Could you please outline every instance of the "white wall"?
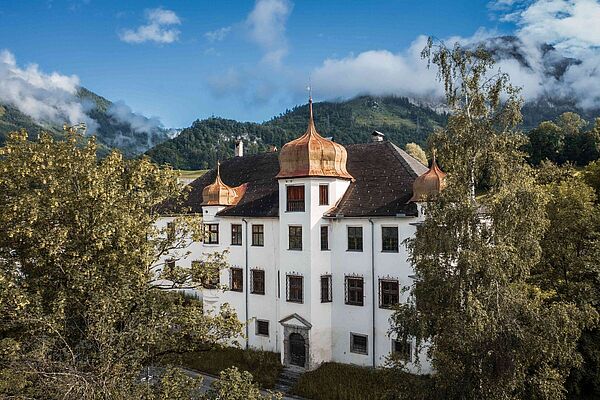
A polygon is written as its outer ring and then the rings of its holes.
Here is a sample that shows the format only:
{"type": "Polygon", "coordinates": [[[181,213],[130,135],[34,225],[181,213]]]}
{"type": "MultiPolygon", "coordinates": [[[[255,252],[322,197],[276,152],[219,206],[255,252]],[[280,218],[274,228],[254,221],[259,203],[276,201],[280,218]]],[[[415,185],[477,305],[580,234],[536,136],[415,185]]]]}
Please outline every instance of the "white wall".
{"type": "MultiPolygon", "coordinates": [[[[199,259],[206,253],[229,250],[229,264],[244,269],[244,292],[203,290],[205,306],[207,310],[225,303],[232,305],[241,321],[246,319],[246,296],[248,296],[249,342],[250,347],[283,353],[283,329],[278,321],[296,312],[313,325],[310,331],[310,368],[314,368],[322,362],[331,361],[369,366],[373,365],[372,301],[373,297],[371,261],[374,254],[375,282],[375,362],[378,367],[384,365],[392,347],[392,342],[388,334],[391,311],[379,308],[379,278],[398,279],[400,286],[410,286],[413,271],[408,261],[408,253],[402,242],[415,234],[417,224],[423,217],[390,217],[372,218],[373,228],[368,218],[351,218],[327,219],[322,217],[346,191],[349,182],[321,177],[279,181],[280,218],[251,218],[221,217],[215,215],[221,209],[215,206],[205,207],[203,215],[204,223],[219,223],[219,245],[192,243],[187,250],[191,253],[177,262],[188,267],[193,259],[199,259]],[[364,306],[345,305],[345,275],[361,275],[364,280],[364,306]],[[306,212],[286,212],[286,188],[288,184],[305,184],[306,212]],[[304,302],[300,304],[286,301],[286,276],[290,273],[304,276],[304,302]],[[381,226],[397,226],[399,234],[399,253],[382,253],[381,226]],[[247,272],[253,268],[265,269],[265,295],[247,293],[250,281],[247,272]],[[363,252],[347,251],[347,226],[361,226],[363,230],[363,252]],[[363,355],[350,352],[350,332],[368,335],[368,355],[363,355]],[[289,225],[301,225],[303,229],[303,247],[301,251],[288,249],[288,229],[289,225]],[[320,303],[320,277],[324,274],[332,274],[332,303],[320,303]],[[251,224],[264,224],[264,247],[251,246],[251,224]],[[318,206],[319,183],[330,183],[330,205],[318,206]],[[231,224],[242,224],[242,246],[231,246],[231,224]],[[329,226],[329,251],[320,251],[320,228],[323,224],[329,226]],[[269,337],[255,335],[256,319],[269,320],[269,337]],[[371,249],[371,236],[374,232],[374,252],[371,249]],[[248,244],[248,268],[246,269],[246,244],[248,244]],[[280,281],[280,290],[278,298],[278,272],[280,281]]],[[[220,283],[229,286],[229,270],[220,273],[220,283]]],[[[429,372],[429,365],[422,354],[423,372],[429,372]]],[[[161,218],[157,225],[164,226],[173,218],[161,218]]],[[[238,343],[245,346],[245,338],[239,337],[238,343]]],[[[405,294],[399,301],[406,301],[405,294]]],[[[416,372],[416,367],[408,365],[416,372]]]]}

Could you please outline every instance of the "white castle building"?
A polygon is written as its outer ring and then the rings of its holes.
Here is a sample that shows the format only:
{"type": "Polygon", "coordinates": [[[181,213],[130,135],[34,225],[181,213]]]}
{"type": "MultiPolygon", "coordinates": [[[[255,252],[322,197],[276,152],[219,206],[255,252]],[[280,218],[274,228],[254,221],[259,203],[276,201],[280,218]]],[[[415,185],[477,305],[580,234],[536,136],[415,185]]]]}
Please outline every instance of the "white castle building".
{"type": "MultiPolygon", "coordinates": [[[[205,241],[191,243],[187,255],[170,254],[166,261],[184,266],[202,258],[204,254],[227,250],[231,268],[220,272],[220,281],[228,290],[206,288],[201,291],[206,311],[227,302],[236,310],[239,319],[245,323],[245,336],[238,339],[244,347],[280,352],[282,364],[311,369],[326,361],[381,367],[392,351],[407,360],[410,369],[417,357],[421,357],[422,370],[429,371],[424,355],[414,354],[414,343],[401,341],[389,335],[391,306],[408,300],[402,288],[411,285],[413,272],[403,240],[413,236],[422,217],[418,202],[441,188],[444,176],[434,161],[429,169],[375,131],[372,143],[343,146],[321,137],[314,126],[311,99],[308,129],[302,136],[284,145],[279,153],[271,152],[248,156],[240,154],[191,183],[191,192],[185,205],[187,212],[201,213],[206,233],[205,241]]],[[[158,223],[163,226],[172,221],[175,216],[164,216],[158,223]]]]}

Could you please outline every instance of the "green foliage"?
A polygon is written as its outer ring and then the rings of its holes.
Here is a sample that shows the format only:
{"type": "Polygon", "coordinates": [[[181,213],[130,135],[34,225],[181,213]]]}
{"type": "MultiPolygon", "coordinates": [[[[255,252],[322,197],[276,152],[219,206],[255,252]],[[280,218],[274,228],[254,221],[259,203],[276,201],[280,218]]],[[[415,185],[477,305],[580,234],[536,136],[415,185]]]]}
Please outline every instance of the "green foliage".
{"type": "Polygon", "coordinates": [[[276,394],[270,393],[263,395],[256,384],[252,381],[252,375],[246,371],[240,371],[235,367],[231,367],[221,372],[218,380],[214,382],[206,397],[207,400],[243,400],[282,399],[281,394],[276,394]]]}
{"type": "Polygon", "coordinates": [[[274,388],[282,368],[280,361],[279,354],[265,351],[253,350],[245,350],[229,347],[214,349],[209,349],[205,351],[188,352],[180,354],[171,354],[163,359],[163,363],[175,365],[180,365],[190,369],[216,375],[231,367],[235,367],[242,371],[247,371],[253,375],[256,382],[263,388],[274,388]]]}
{"type": "Polygon", "coordinates": [[[596,311],[570,299],[558,297],[533,274],[542,260],[542,241],[550,223],[545,209],[551,201],[545,188],[537,183],[520,150],[525,141],[517,129],[521,119],[521,100],[505,74],[492,72],[493,62],[485,51],[463,49],[457,45],[451,49],[430,42],[423,54],[438,67],[451,111],[447,127],[434,135],[430,143],[439,151],[443,165],[449,173],[448,186],[435,200],[424,205],[425,220],[408,244],[417,282],[411,289],[412,302],[400,305],[393,317],[394,331],[401,337],[416,336],[418,348],[426,349],[436,373],[433,377],[436,398],[461,399],[559,399],[565,397],[564,383],[572,368],[580,365],[581,357],[575,349],[582,330],[593,325],[597,317],[596,311]],[[486,192],[476,199],[475,191],[483,188],[486,192]]]}
{"type": "Polygon", "coordinates": [[[428,162],[427,157],[425,152],[418,144],[412,143],[407,143],[405,147],[406,152],[410,155],[418,160],[424,165],[428,166],[428,162]]]}
{"type": "MultiPolygon", "coordinates": [[[[263,124],[245,123],[219,118],[211,118],[193,123],[191,127],[185,129],[175,138],[159,145],[147,152],[152,160],[160,164],[167,163],[178,169],[203,169],[215,167],[217,159],[224,159],[233,156],[234,140],[239,136],[244,138],[247,154],[268,151],[271,146],[279,148],[305,131],[307,126],[308,106],[304,105],[293,108],[263,124]]],[[[332,136],[336,142],[347,144],[369,142],[372,130],[380,130],[385,132],[387,138],[395,143],[402,145],[409,142],[423,144],[428,134],[434,129],[444,124],[447,116],[438,114],[429,108],[417,106],[405,98],[361,96],[351,100],[342,102],[321,102],[314,105],[316,126],[321,134],[326,137],[332,136]]]]}
{"type": "MultiPolygon", "coordinates": [[[[583,309],[594,307],[597,313],[600,306],[600,268],[597,263],[600,258],[600,210],[597,205],[597,199],[595,190],[586,184],[587,178],[596,166],[597,162],[591,164],[582,179],[572,168],[555,166],[544,164],[538,173],[538,180],[544,184],[549,195],[549,201],[546,207],[549,224],[542,241],[542,256],[539,263],[532,271],[532,279],[556,299],[570,301],[583,309]]],[[[596,328],[584,331],[577,347],[583,358],[583,364],[571,371],[567,384],[568,398],[597,398],[600,394],[600,331],[596,328]]]]}
{"type": "Polygon", "coordinates": [[[529,132],[529,143],[526,147],[529,154],[529,161],[536,166],[545,159],[555,163],[562,164],[570,162],[580,166],[584,166],[600,157],[600,119],[596,119],[594,126],[589,129],[585,129],[588,124],[579,115],[572,112],[565,112],[558,117],[555,122],[545,121],[529,132]]]}
{"type": "MultiPolygon", "coordinates": [[[[204,313],[200,302],[184,298],[173,292],[165,292],[153,284],[156,276],[153,266],[161,252],[177,246],[180,238],[170,238],[155,227],[159,205],[167,199],[178,198],[181,189],[173,170],[159,168],[146,159],[124,160],[120,153],[114,152],[98,162],[95,142],[90,138],[83,147],[76,144],[84,139],[69,131],[65,141],[55,141],[48,135],[42,135],[38,141],[28,141],[25,131],[11,136],[6,146],[0,149],[0,246],[0,377],[0,398],[13,396],[53,399],[139,398],[152,396],[156,387],[136,384],[140,371],[163,354],[195,350],[219,343],[240,333],[241,325],[234,313],[226,307],[216,314],[204,313]]],[[[185,282],[186,286],[195,286],[194,275],[202,275],[196,270],[185,282]]],[[[191,228],[180,228],[179,232],[187,235],[194,226],[190,220],[191,228]]]]}
{"type": "Polygon", "coordinates": [[[305,398],[327,400],[390,399],[408,399],[412,400],[429,399],[430,395],[429,389],[431,386],[430,377],[422,375],[415,375],[404,372],[395,372],[388,369],[375,369],[336,363],[323,363],[320,367],[313,371],[308,372],[302,375],[297,383],[292,389],[292,393],[305,398]]]}

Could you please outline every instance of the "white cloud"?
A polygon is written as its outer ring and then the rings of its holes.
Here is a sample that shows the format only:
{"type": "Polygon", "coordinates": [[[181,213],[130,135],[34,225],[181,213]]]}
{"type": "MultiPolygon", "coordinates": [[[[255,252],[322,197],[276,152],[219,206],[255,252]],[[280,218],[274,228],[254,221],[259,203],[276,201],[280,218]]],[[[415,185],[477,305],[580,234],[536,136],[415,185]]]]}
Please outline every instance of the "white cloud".
{"type": "Polygon", "coordinates": [[[213,31],[206,32],[204,35],[206,39],[210,42],[212,42],[221,41],[225,39],[230,32],[231,32],[232,28],[231,26],[226,26],[228,27],[223,27],[215,30],[213,31]]]}
{"type": "Polygon", "coordinates": [[[174,11],[159,8],[146,10],[146,17],[147,24],[142,25],[135,29],[127,29],[120,33],[120,39],[125,42],[130,43],[142,43],[150,41],[165,44],[172,43],[178,40],[180,31],[172,26],[182,24],[179,18],[174,11]]]}
{"type": "Polygon", "coordinates": [[[264,49],[265,54],[262,60],[270,64],[279,65],[289,50],[285,33],[287,20],[293,8],[293,4],[287,0],[257,0],[254,8],[248,16],[246,22],[249,32],[250,39],[264,49]]]}
{"type": "Polygon", "coordinates": [[[510,14],[510,18],[519,25],[519,36],[525,41],[530,41],[536,43],[548,43],[553,45],[558,49],[568,54],[577,55],[595,46],[600,46],[600,2],[593,0],[538,0],[523,10],[510,14]]]}
{"type": "MultiPolygon", "coordinates": [[[[122,101],[117,101],[112,104],[107,111],[107,112],[116,122],[121,123],[129,124],[133,132],[147,134],[147,148],[151,148],[153,145],[153,137],[161,133],[163,126],[159,118],[157,117],[146,117],[138,113],[133,112],[131,108],[122,101]]],[[[126,136],[122,136],[121,140],[125,140],[126,136]]]]}
{"type": "Polygon", "coordinates": [[[366,93],[379,95],[396,94],[426,96],[433,96],[441,94],[434,70],[427,69],[427,65],[422,61],[419,53],[426,43],[426,38],[422,36],[417,39],[406,52],[395,54],[386,50],[374,50],[363,52],[355,56],[350,56],[339,59],[326,59],[321,66],[317,67],[311,75],[313,87],[327,97],[351,97],[357,94],[366,93]]]}
{"type": "Polygon", "coordinates": [[[40,123],[62,124],[66,122],[73,125],[82,122],[86,123],[88,127],[88,132],[93,133],[97,128],[98,124],[85,113],[89,110],[90,105],[81,101],[76,95],[79,87],[79,79],[76,75],[66,76],[55,72],[47,74],[39,70],[38,66],[34,64],[29,65],[25,68],[19,67],[13,54],[4,49],[0,54],[0,102],[11,105],[40,123]]]}

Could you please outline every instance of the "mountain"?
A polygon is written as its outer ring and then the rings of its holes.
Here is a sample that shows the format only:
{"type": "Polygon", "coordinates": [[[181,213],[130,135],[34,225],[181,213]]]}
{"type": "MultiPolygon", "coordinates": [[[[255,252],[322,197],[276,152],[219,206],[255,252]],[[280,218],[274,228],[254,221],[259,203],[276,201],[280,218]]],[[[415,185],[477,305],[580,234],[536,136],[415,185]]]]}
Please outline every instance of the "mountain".
{"type": "MultiPolygon", "coordinates": [[[[237,137],[243,137],[246,154],[268,151],[271,146],[279,147],[305,132],[308,119],[308,105],[301,105],[263,123],[240,122],[221,118],[212,118],[195,121],[191,127],[182,130],[179,135],[156,146],[146,153],[152,160],[160,164],[167,163],[178,169],[205,169],[214,166],[217,160],[233,156],[234,142],[237,137]]],[[[409,142],[424,143],[428,135],[436,128],[445,124],[446,115],[437,113],[428,107],[421,106],[406,98],[389,96],[385,97],[361,96],[346,101],[326,102],[315,103],[313,107],[317,129],[324,137],[332,137],[335,141],[344,144],[369,142],[373,130],[384,132],[387,138],[397,144],[402,146],[409,142]]]]}
{"type": "MultiPolygon", "coordinates": [[[[132,157],[142,153],[155,145],[168,139],[170,132],[160,126],[153,120],[132,112],[128,107],[121,103],[114,103],[85,88],[81,87],[76,95],[85,106],[87,115],[97,123],[97,130],[88,133],[96,135],[100,155],[104,155],[114,148],[119,149],[126,157],[132,157]]],[[[7,136],[10,132],[24,128],[28,131],[30,137],[35,137],[43,131],[47,132],[56,137],[62,137],[64,133],[61,124],[36,121],[9,104],[3,104],[0,98],[0,147],[4,144],[7,136]]]]}

